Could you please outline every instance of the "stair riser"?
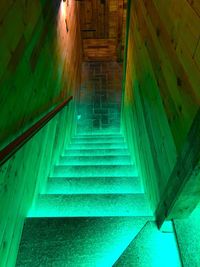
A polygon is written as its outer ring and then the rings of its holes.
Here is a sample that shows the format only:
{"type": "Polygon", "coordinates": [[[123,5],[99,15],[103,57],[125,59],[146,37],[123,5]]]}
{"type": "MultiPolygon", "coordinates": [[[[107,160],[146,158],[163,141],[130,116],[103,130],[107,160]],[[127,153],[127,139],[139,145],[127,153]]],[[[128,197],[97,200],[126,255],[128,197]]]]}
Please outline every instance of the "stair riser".
{"type": "Polygon", "coordinates": [[[125,143],[82,143],[78,144],[74,143],[69,145],[68,149],[126,149],[127,147],[125,143]]]}
{"type": "Polygon", "coordinates": [[[92,144],[99,143],[124,143],[124,138],[122,137],[117,138],[103,137],[90,137],[86,138],[72,138],[71,144],[83,144],[88,143],[92,144]]]}
{"type": "Polygon", "coordinates": [[[139,193],[143,193],[143,192],[139,177],[133,177],[127,178],[119,177],[112,178],[114,177],[108,177],[104,178],[100,177],[96,177],[94,178],[49,178],[46,190],[46,194],[115,194],[122,193],[126,194],[139,193]]]}
{"type": "Polygon", "coordinates": [[[65,150],[63,156],[121,156],[125,155],[125,156],[129,155],[129,153],[127,149],[80,149],[76,148],[78,149],[69,150],[65,150]]]}
{"type": "Polygon", "coordinates": [[[37,204],[37,209],[30,211],[28,217],[76,217],[89,216],[87,217],[96,216],[152,216],[152,213],[143,194],[129,195],[114,195],[109,195],[40,195],[37,204]]]}
{"type": "Polygon", "coordinates": [[[59,164],[64,165],[126,165],[131,164],[131,161],[129,156],[88,156],[64,156],[60,158],[59,163],[59,164]]]}
{"type": "Polygon", "coordinates": [[[60,166],[55,166],[54,171],[51,176],[60,177],[95,177],[99,176],[106,177],[119,177],[123,176],[128,177],[136,176],[138,175],[137,171],[135,167],[131,165],[123,165],[125,166],[116,165],[104,166],[106,165],[99,166],[101,165],[95,166],[72,166],[58,165],[60,166]]]}

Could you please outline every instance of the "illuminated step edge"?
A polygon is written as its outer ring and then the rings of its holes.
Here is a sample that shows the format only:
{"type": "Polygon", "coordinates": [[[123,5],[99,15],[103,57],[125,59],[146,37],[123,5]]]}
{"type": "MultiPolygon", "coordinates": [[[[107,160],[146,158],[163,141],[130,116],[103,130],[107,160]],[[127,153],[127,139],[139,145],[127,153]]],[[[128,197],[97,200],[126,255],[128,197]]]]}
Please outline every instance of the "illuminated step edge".
{"type": "Polygon", "coordinates": [[[72,138],[71,143],[78,143],[76,144],[81,143],[124,143],[124,138],[122,137],[113,137],[107,136],[109,137],[104,137],[98,136],[100,137],[84,137],[80,138],[78,137],[72,138]]]}
{"type": "Polygon", "coordinates": [[[132,241],[112,267],[130,266],[134,266],[138,267],[140,266],[165,267],[171,266],[172,267],[180,267],[182,266],[176,241],[174,233],[163,233],[160,231],[158,229],[155,222],[147,222],[138,234],[132,241]]]}
{"type": "Polygon", "coordinates": [[[75,138],[81,138],[79,139],[84,138],[124,138],[124,135],[123,135],[119,133],[104,134],[98,133],[100,134],[77,134],[74,136],[72,137],[75,138]]]}
{"type": "Polygon", "coordinates": [[[118,156],[129,155],[128,149],[106,149],[101,148],[97,149],[76,149],[70,150],[72,149],[66,149],[63,154],[63,156],[110,156],[118,156]]]}
{"type": "Polygon", "coordinates": [[[83,194],[72,195],[56,194],[41,194],[38,198],[34,207],[29,211],[28,217],[65,217],[100,216],[98,217],[105,216],[152,216],[152,212],[146,199],[143,194],[83,194]]]}
{"type": "Polygon", "coordinates": [[[123,156],[64,156],[60,157],[59,164],[64,165],[124,165],[131,164],[131,161],[130,156],[126,155],[121,155],[123,156]]]}
{"type": "Polygon", "coordinates": [[[112,126],[108,128],[99,130],[100,129],[95,130],[93,127],[93,129],[89,128],[90,129],[84,129],[84,126],[80,125],[82,126],[79,125],[78,129],[76,130],[76,134],[79,135],[85,135],[83,136],[88,135],[119,135],[121,134],[120,129],[120,127],[118,126],[114,127],[112,126]]]}
{"type": "Polygon", "coordinates": [[[79,143],[81,144],[77,143],[73,143],[68,146],[68,149],[123,149],[127,148],[127,145],[124,143],[79,143]]]}
{"type": "Polygon", "coordinates": [[[136,167],[133,165],[96,165],[98,166],[90,165],[62,165],[59,165],[55,166],[51,176],[60,177],[94,177],[98,176],[107,177],[119,177],[124,176],[128,177],[137,176],[138,174],[136,167]]]}
{"type": "Polygon", "coordinates": [[[122,194],[143,193],[143,191],[140,179],[137,175],[136,177],[92,177],[88,178],[84,177],[85,178],[65,178],[61,177],[61,178],[56,177],[56,178],[52,177],[48,179],[46,190],[46,194],[113,194],[124,193],[122,194]]]}

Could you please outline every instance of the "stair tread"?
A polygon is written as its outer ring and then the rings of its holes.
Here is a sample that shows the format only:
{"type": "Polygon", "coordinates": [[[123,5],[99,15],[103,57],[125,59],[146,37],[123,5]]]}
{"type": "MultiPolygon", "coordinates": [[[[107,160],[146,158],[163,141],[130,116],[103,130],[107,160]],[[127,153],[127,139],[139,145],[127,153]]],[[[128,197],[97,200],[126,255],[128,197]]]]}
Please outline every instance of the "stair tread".
{"type": "Polygon", "coordinates": [[[126,155],[130,155],[128,150],[127,148],[119,149],[121,148],[109,149],[102,148],[94,149],[96,148],[91,149],[92,148],[88,149],[65,149],[63,155],[63,156],[67,155],[65,156],[77,155],[75,156],[88,155],[94,156],[97,155],[113,155],[111,156],[120,155],[118,156],[126,155]]]}
{"type": "Polygon", "coordinates": [[[150,208],[148,202],[143,194],[78,194],[74,195],[56,194],[41,194],[38,199],[36,203],[36,207],[30,210],[28,217],[66,217],[97,216],[153,216],[150,208]]]}
{"type": "Polygon", "coordinates": [[[109,136],[105,137],[91,137],[77,138],[79,137],[72,138],[71,143],[77,143],[75,144],[84,143],[115,143],[119,142],[120,143],[124,143],[124,138],[122,137],[112,137],[109,136]]]}
{"type": "Polygon", "coordinates": [[[137,170],[134,165],[129,164],[131,165],[57,165],[55,166],[51,176],[58,176],[71,177],[75,176],[82,177],[91,177],[99,175],[102,176],[135,176],[138,174],[137,170]]]}
{"type": "Polygon", "coordinates": [[[170,266],[175,267],[181,267],[182,265],[180,260],[174,233],[163,233],[159,231],[155,223],[156,222],[147,222],[141,230],[136,237],[122,254],[113,266],[115,267],[120,266],[118,267],[124,266],[147,267],[145,266],[159,267],[161,266],[166,267],[170,266]]]}
{"type": "Polygon", "coordinates": [[[122,142],[121,143],[117,142],[116,143],[112,142],[110,143],[101,142],[97,143],[73,143],[69,144],[69,147],[68,145],[67,150],[70,149],[87,149],[91,148],[96,149],[109,149],[107,148],[114,149],[127,148],[127,147],[126,143],[122,142]]]}
{"type": "Polygon", "coordinates": [[[59,164],[71,165],[72,164],[76,165],[79,164],[89,164],[93,165],[104,164],[108,165],[111,164],[115,165],[118,164],[122,165],[125,164],[131,164],[131,159],[129,155],[115,156],[107,155],[106,157],[105,155],[103,156],[99,155],[95,156],[88,155],[84,156],[80,156],[76,155],[78,156],[61,156],[59,160],[59,164]]]}
{"type": "Polygon", "coordinates": [[[112,266],[115,261],[137,234],[149,218],[145,217],[84,217],[68,218],[30,218],[26,219],[23,231],[16,267],[27,266],[36,267],[41,266],[45,267],[54,266],[103,266],[112,266]]]}
{"type": "Polygon", "coordinates": [[[140,178],[136,176],[137,177],[93,177],[85,178],[87,177],[81,178],[52,178],[54,177],[49,178],[46,189],[47,194],[60,194],[58,193],[67,194],[78,194],[83,193],[81,194],[94,193],[100,194],[119,193],[128,193],[126,194],[135,193],[143,193],[143,191],[141,183],[140,178]]]}

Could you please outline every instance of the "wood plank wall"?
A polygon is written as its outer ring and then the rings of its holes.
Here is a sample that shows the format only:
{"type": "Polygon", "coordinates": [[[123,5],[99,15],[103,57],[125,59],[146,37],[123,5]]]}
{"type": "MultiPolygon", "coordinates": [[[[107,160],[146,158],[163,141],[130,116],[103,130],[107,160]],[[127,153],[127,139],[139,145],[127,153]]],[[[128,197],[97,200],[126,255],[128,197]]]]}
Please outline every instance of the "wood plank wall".
{"type": "MultiPolygon", "coordinates": [[[[60,1],[3,1],[0,4],[0,103],[1,107],[0,118],[0,144],[1,148],[20,133],[54,106],[70,95],[75,95],[81,79],[81,49],[78,5],[76,1],[70,1],[69,5],[65,2],[60,5],[60,1]]],[[[70,137],[74,129],[74,110],[75,102],[73,101],[30,141],[0,168],[0,267],[14,267],[24,219],[34,198],[43,188],[51,167],[57,160],[63,148],[69,143],[70,137]]]]}
{"type": "Polygon", "coordinates": [[[156,209],[163,193],[168,180],[177,161],[177,157],[181,152],[196,113],[200,104],[200,63],[199,59],[200,41],[200,9],[199,1],[181,0],[160,1],[158,0],[135,0],[131,1],[130,22],[128,42],[127,61],[127,68],[125,80],[123,115],[123,126],[130,149],[136,151],[134,157],[136,157],[144,183],[147,192],[154,210],[156,209]]]}
{"type": "Polygon", "coordinates": [[[125,39],[126,18],[127,0],[111,0],[107,1],[103,0],[86,0],[80,1],[81,21],[81,34],[83,41],[83,51],[84,61],[117,61],[122,62],[123,60],[125,39]]]}

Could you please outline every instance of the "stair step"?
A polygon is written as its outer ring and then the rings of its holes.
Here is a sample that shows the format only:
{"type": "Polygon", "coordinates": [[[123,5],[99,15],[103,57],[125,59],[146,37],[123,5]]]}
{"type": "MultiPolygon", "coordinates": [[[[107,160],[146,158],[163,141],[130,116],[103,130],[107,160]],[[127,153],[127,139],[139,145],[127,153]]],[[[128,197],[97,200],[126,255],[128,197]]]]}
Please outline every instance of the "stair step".
{"type": "Polygon", "coordinates": [[[98,142],[100,143],[73,143],[69,145],[68,149],[126,149],[127,147],[127,146],[124,142],[120,143],[104,143],[98,142]]]}
{"type": "Polygon", "coordinates": [[[128,149],[106,149],[101,148],[97,149],[66,149],[63,154],[63,156],[118,156],[129,155],[128,149]]]}
{"type": "Polygon", "coordinates": [[[84,143],[124,143],[124,139],[121,135],[121,137],[117,137],[103,136],[104,137],[100,136],[96,136],[94,137],[88,136],[90,137],[80,137],[82,138],[78,137],[72,138],[71,143],[83,144],[84,143]]]}
{"type": "Polygon", "coordinates": [[[55,177],[49,178],[46,189],[46,194],[116,194],[121,193],[125,194],[125,193],[129,194],[136,193],[144,193],[141,184],[140,179],[137,175],[136,177],[100,177],[78,178],[53,178],[55,177]]]}
{"type": "Polygon", "coordinates": [[[111,134],[77,134],[72,138],[81,138],[79,139],[84,138],[82,139],[87,138],[124,138],[124,136],[122,134],[118,133],[115,133],[111,134]]]}
{"type": "Polygon", "coordinates": [[[126,155],[121,155],[123,156],[64,156],[60,157],[59,164],[64,165],[124,165],[131,164],[131,161],[130,156],[126,155]]]}
{"type": "Polygon", "coordinates": [[[167,266],[176,267],[181,267],[182,265],[181,263],[174,233],[163,233],[159,231],[155,223],[156,222],[148,222],[142,229],[136,237],[122,254],[113,266],[114,267],[129,266],[140,267],[144,267],[148,266],[153,267],[169,267],[167,266]]]}
{"type": "Polygon", "coordinates": [[[79,125],[77,129],[77,135],[119,135],[121,134],[119,125],[113,126],[115,125],[111,126],[107,127],[109,128],[101,129],[102,130],[92,128],[91,130],[91,127],[87,128],[83,127],[86,125],[79,125]]]}
{"type": "Polygon", "coordinates": [[[35,208],[29,211],[28,217],[75,217],[108,216],[153,216],[149,206],[148,202],[143,194],[84,194],[86,195],[79,194],[75,195],[53,194],[41,194],[38,198],[35,208]]]}
{"type": "Polygon", "coordinates": [[[112,266],[141,229],[148,219],[148,217],[91,217],[87,218],[83,217],[79,218],[68,218],[29,218],[25,220],[16,266],[17,267],[27,266],[32,267],[48,267],[52,266],[56,267],[67,267],[96,266],[101,267],[112,266]]]}
{"type": "Polygon", "coordinates": [[[125,176],[130,177],[137,176],[138,174],[136,167],[133,165],[96,165],[98,166],[92,165],[58,165],[54,167],[54,169],[53,174],[50,176],[59,177],[94,177],[98,176],[107,177],[118,177],[125,176]]]}

